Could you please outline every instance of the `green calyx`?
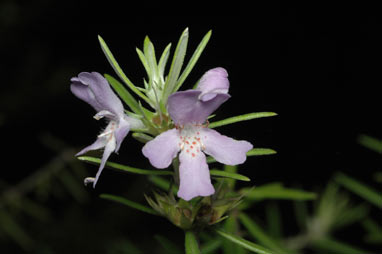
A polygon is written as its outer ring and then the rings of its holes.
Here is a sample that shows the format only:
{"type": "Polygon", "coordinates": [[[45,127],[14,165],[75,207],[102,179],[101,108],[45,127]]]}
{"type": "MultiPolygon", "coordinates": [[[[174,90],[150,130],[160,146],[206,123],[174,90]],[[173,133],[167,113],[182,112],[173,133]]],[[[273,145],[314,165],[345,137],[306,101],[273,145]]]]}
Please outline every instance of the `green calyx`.
{"type": "Polygon", "coordinates": [[[189,201],[186,201],[182,199],[176,200],[174,196],[174,192],[170,191],[168,194],[164,193],[153,192],[153,197],[145,196],[146,199],[150,206],[157,212],[171,221],[176,226],[185,230],[198,230],[203,228],[220,222],[228,217],[227,214],[230,210],[234,208],[240,203],[242,196],[233,196],[223,194],[228,191],[223,188],[219,188],[213,196],[207,197],[201,197],[195,198],[189,201]]]}

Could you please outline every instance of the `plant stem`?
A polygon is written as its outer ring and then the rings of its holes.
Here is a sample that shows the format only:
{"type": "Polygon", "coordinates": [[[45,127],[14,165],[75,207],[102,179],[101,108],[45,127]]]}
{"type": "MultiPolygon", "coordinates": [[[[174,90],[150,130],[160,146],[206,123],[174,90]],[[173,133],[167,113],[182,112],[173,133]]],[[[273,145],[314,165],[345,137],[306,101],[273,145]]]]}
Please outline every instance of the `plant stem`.
{"type": "Polygon", "coordinates": [[[201,253],[199,247],[196,235],[195,234],[193,231],[185,231],[185,248],[186,254],[199,254],[201,253]]]}
{"type": "Polygon", "coordinates": [[[174,181],[177,186],[179,186],[180,182],[179,175],[179,159],[178,157],[174,159],[172,164],[174,169],[174,181]]]}

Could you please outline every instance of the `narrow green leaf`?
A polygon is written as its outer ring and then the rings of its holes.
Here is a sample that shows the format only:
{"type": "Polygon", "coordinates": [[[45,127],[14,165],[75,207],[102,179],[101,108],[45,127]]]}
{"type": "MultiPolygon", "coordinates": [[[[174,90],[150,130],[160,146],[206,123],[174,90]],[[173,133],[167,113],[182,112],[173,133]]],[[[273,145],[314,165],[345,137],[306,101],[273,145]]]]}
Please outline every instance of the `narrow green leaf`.
{"type": "Polygon", "coordinates": [[[203,38],[202,40],[193,54],[187,65],[178,80],[177,83],[176,87],[173,92],[176,92],[181,86],[192,70],[199,58],[206,46],[211,36],[212,32],[211,30],[207,32],[207,33],[203,38]]]}
{"type": "MultiPolygon", "coordinates": [[[[267,148],[254,148],[247,152],[246,156],[253,156],[270,155],[278,153],[274,150],[267,148]]],[[[217,161],[212,157],[208,156],[210,157],[207,157],[207,163],[213,163],[217,161]]]]}
{"type": "Polygon", "coordinates": [[[306,202],[301,202],[297,201],[293,203],[295,204],[294,205],[295,216],[298,226],[299,226],[301,231],[306,230],[307,223],[308,219],[308,208],[306,202]]]}
{"type": "Polygon", "coordinates": [[[165,104],[166,105],[169,95],[175,90],[176,84],[177,81],[182,67],[185,55],[187,48],[189,34],[188,29],[187,27],[183,32],[178,42],[170,69],[168,77],[167,77],[165,85],[162,100],[164,105],[165,104]]]}
{"type": "Polygon", "coordinates": [[[150,104],[151,103],[149,99],[142,93],[138,90],[136,86],[128,79],[114,57],[112,53],[105,42],[102,37],[98,35],[98,38],[102,49],[107,59],[119,77],[125,82],[128,87],[140,97],[148,103],[150,104]]]}
{"type": "Polygon", "coordinates": [[[372,219],[368,218],[369,219],[363,220],[362,224],[363,226],[369,233],[374,234],[382,234],[382,225],[380,225],[372,219]]]}
{"type": "Polygon", "coordinates": [[[199,248],[197,240],[194,232],[190,231],[186,231],[185,234],[185,248],[186,254],[199,254],[201,253],[199,248]]]}
{"type": "Polygon", "coordinates": [[[212,254],[221,247],[222,243],[221,239],[217,238],[215,239],[210,240],[203,244],[203,246],[201,248],[201,253],[206,254],[212,254]]]}
{"type": "Polygon", "coordinates": [[[355,194],[358,195],[379,208],[382,208],[382,196],[380,192],[378,193],[377,191],[355,179],[348,176],[342,173],[338,173],[335,177],[335,181],[355,194]]]}
{"type": "Polygon", "coordinates": [[[266,247],[279,253],[287,253],[287,251],[280,247],[280,245],[273,239],[264,232],[259,225],[248,216],[246,214],[242,213],[239,215],[239,219],[243,226],[247,229],[249,233],[254,239],[258,241],[266,247]]]}
{"type": "Polygon", "coordinates": [[[146,213],[154,215],[159,215],[156,211],[148,207],[143,205],[127,199],[123,197],[113,195],[109,194],[102,194],[101,193],[100,198],[105,199],[119,203],[130,207],[146,213]]]}
{"type": "Polygon", "coordinates": [[[159,61],[158,65],[158,69],[159,75],[160,77],[164,77],[164,73],[165,69],[170,53],[171,43],[167,45],[167,46],[164,50],[159,61]]]}
{"type": "Polygon", "coordinates": [[[138,48],[136,48],[136,53],[137,51],[138,56],[142,63],[149,77],[150,77],[151,70],[150,69],[149,65],[147,61],[144,53],[138,48]]]}
{"type": "Polygon", "coordinates": [[[267,148],[255,148],[247,152],[247,156],[253,156],[270,155],[278,153],[275,150],[267,148]]]}
{"type": "Polygon", "coordinates": [[[147,63],[150,69],[149,75],[150,79],[155,80],[157,79],[158,70],[157,63],[156,59],[154,46],[150,40],[148,36],[146,36],[144,42],[144,52],[147,63]]]}
{"type": "MultiPolygon", "coordinates": [[[[140,250],[137,246],[137,242],[135,240],[134,242],[130,240],[125,237],[126,238],[113,238],[110,243],[108,240],[108,244],[106,246],[107,250],[106,253],[109,254],[144,254],[144,252],[140,250]]],[[[52,252],[48,252],[46,253],[50,253],[52,252]]]]}
{"type": "Polygon", "coordinates": [[[246,249],[251,251],[255,253],[264,254],[275,254],[276,252],[271,251],[261,246],[249,241],[242,238],[226,232],[220,230],[216,230],[217,233],[226,239],[243,247],[246,249]]]}
{"type": "Polygon", "coordinates": [[[273,112],[256,112],[254,113],[250,113],[242,115],[232,117],[218,121],[210,123],[209,126],[210,128],[214,128],[230,124],[238,122],[251,120],[253,119],[267,117],[276,116],[277,114],[273,112]]]}
{"type": "Polygon", "coordinates": [[[350,208],[352,209],[347,209],[342,212],[340,217],[336,218],[332,226],[334,228],[342,228],[346,226],[347,225],[351,225],[359,221],[364,221],[364,220],[368,215],[370,209],[368,204],[362,203],[362,204],[352,207],[350,208]]]}
{"type": "Polygon", "coordinates": [[[328,250],[330,253],[343,254],[360,254],[360,253],[364,254],[371,253],[364,250],[362,250],[356,247],[354,247],[348,244],[343,243],[333,239],[325,238],[320,240],[313,243],[313,246],[317,248],[326,252],[327,254],[328,250]]]}
{"type": "MultiPolygon", "coordinates": [[[[272,237],[277,239],[281,239],[282,235],[282,224],[281,214],[279,206],[277,202],[271,202],[266,205],[266,210],[267,228],[269,233],[272,237]]],[[[305,203],[303,202],[298,202],[301,203],[305,203]]]]}
{"type": "Polygon", "coordinates": [[[238,180],[245,181],[250,181],[250,178],[246,177],[246,176],[235,173],[233,173],[225,171],[212,169],[211,171],[210,169],[210,174],[211,176],[220,177],[224,177],[238,180]]]}
{"type": "MultiPolygon", "coordinates": [[[[230,241],[227,241],[223,238],[221,238],[222,242],[222,246],[223,254],[229,254],[233,253],[238,254],[242,254],[248,251],[241,246],[236,244],[230,241]]],[[[238,233],[239,231],[239,227],[237,219],[237,216],[230,216],[224,223],[223,227],[223,231],[230,234],[234,235],[238,233]]]]}
{"type": "Polygon", "coordinates": [[[367,232],[367,234],[365,237],[365,241],[371,243],[376,243],[374,244],[381,243],[382,243],[382,225],[379,224],[375,221],[369,218],[366,219],[362,221],[362,225],[367,232]]]}
{"type": "Polygon", "coordinates": [[[297,200],[301,201],[308,200],[312,200],[316,198],[316,194],[312,192],[309,192],[297,189],[286,188],[281,185],[282,184],[276,183],[277,184],[269,184],[261,186],[254,188],[243,188],[240,192],[246,195],[247,200],[256,201],[260,201],[266,199],[278,199],[297,200]]]}
{"type": "Polygon", "coordinates": [[[373,175],[373,180],[374,180],[379,183],[382,183],[382,171],[378,172],[375,172],[373,175]]]}
{"type": "Polygon", "coordinates": [[[140,114],[138,102],[135,99],[121,83],[113,77],[107,74],[104,75],[104,76],[119,96],[129,107],[134,113],[139,114],[140,114]]]}
{"type": "Polygon", "coordinates": [[[151,120],[153,116],[153,114],[152,112],[145,109],[139,101],[138,103],[139,111],[141,116],[143,116],[142,121],[146,126],[149,130],[154,131],[158,131],[151,120]]]}
{"type": "MultiPolygon", "coordinates": [[[[173,175],[173,171],[159,170],[149,170],[136,168],[112,162],[106,162],[105,168],[106,167],[130,173],[146,175],[173,175]]],[[[85,156],[81,156],[77,159],[94,164],[99,165],[101,161],[101,159],[95,157],[85,156]]]]}
{"type": "Polygon", "coordinates": [[[377,139],[373,137],[366,135],[360,135],[358,138],[358,143],[365,147],[378,153],[382,154],[382,140],[377,139]]]}
{"type": "Polygon", "coordinates": [[[50,219],[51,219],[51,211],[46,207],[42,204],[33,200],[28,199],[25,195],[19,200],[13,199],[9,201],[19,209],[35,219],[41,220],[42,221],[46,221],[50,219]]]}
{"type": "Polygon", "coordinates": [[[174,243],[165,237],[161,235],[155,235],[154,237],[161,245],[165,250],[166,252],[166,254],[178,254],[182,252],[178,246],[174,243]]]}
{"type": "Polygon", "coordinates": [[[30,237],[24,230],[5,210],[1,209],[0,210],[0,229],[16,242],[18,244],[23,248],[27,249],[33,242],[33,241],[30,237]]]}
{"type": "Polygon", "coordinates": [[[65,188],[73,197],[75,199],[80,203],[84,203],[88,198],[88,197],[84,191],[84,188],[78,184],[78,182],[67,170],[63,170],[59,173],[58,177],[59,179],[63,184],[65,188]]]}
{"type": "Polygon", "coordinates": [[[149,181],[151,182],[158,187],[165,191],[169,191],[171,186],[175,195],[179,189],[175,186],[173,185],[172,187],[170,181],[166,180],[165,178],[153,175],[149,176],[149,181]]]}

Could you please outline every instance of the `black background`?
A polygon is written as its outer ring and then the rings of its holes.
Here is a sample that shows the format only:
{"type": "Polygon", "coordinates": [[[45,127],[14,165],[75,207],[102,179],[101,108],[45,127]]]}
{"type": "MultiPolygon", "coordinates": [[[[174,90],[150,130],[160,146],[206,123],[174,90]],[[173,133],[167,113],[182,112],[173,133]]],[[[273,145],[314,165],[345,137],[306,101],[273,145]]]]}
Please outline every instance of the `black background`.
{"type": "MultiPolygon", "coordinates": [[[[371,180],[372,173],[380,167],[380,157],[357,144],[357,138],[361,133],[381,138],[380,86],[381,24],[377,9],[372,5],[284,3],[273,2],[268,4],[246,6],[238,4],[233,7],[186,6],[168,10],[159,4],[122,5],[110,2],[100,4],[74,1],[57,2],[56,1],[2,1],[0,5],[0,45],[2,81],[0,99],[2,154],[1,178],[9,183],[16,183],[49,160],[53,152],[41,144],[40,137],[48,132],[78,150],[94,141],[103,123],[94,121],[92,108],[73,96],[69,91],[70,78],[83,71],[95,71],[115,75],[99,47],[97,34],[103,37],[127,75],[134,83],[140,85],[145,74],[134,47],[142,48],[144,36],[148,35],[159,53],[172,41],[172,53],[182,31],[188,26],[190,34],[187,60],[207,31],[213,29],[212,38],[198,63],[185,83],[183,89],[190,88],[206,70],[219,66],[226,68],[229,74],[231,99],[218,109],[216,119],[250,112],[271,111],[278,113],[276,117],[253,120],[219,128],[222,134],[252,142],[254,146],[277,149],[278,155],[251,158],[240,168],[240,172],[250,177],[255,185],[279,180],[290,186],[298,185],[308,189],[323,188],[335,171],[343,171],[366,182],[371,180]]],[[[83,240],[74,241],[76,229],[68,229],[68,234],[63,233],[61,224],[47,226],[60,232],[57,236],[70,238],[80,246],[102,245],[94,240],[94,233],[102,240],[102,228],[123,224],[104,217],[103,209],[112,205],[98,200],[97,195],[103,192],[113,192],[143,200],[140,193],[133,193],[134,187],[145,186],[144,178],[105,170],[96,189],[87,189],[94,197],[93,204],[83,209],[90,214],[89,220],[82,230],[83,240]]],[[[119,156],[113,154],[110,160],[138,167],[151,167],[141,154],[139,142],[129,138],[124,141],[119,156]]],[[[144,227],[130,219],[117,219],[131,224],[131,228],[116,228],[132,238],[161,229],[180,232],[163,220],[153,219],[144,227]]],[[[96,173],[95,166],[87,166],[89,175],[96,173]]],[[[71,217],[63,212],[58,218],[71,217]]],[[[61,208],[62,204],[56,202],[52,206],[61,208]]]]}

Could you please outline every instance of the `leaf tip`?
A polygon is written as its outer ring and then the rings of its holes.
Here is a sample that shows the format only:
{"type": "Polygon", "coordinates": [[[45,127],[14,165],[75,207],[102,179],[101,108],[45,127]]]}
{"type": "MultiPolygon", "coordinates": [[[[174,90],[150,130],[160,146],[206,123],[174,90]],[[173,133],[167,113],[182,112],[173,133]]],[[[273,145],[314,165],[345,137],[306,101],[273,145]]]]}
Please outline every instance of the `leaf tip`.
{"type": "Polygon", "coordinates": [[[83,161],[87,158],[85,156],[80,156],[76,158],[79,160],[83,161]]]}
{"type": "Polygon", "coordinates": [[[100,43],[104,43],[104,41],[102,37],[100,37],[102,36],[98,34],[97,37],[100,43]]]}
{"type": "Polygon", "coordinates": [[[182,35],[184,36],[188,36],[189,34],[189,28],[187,27],[186,26],[185,30],[184,30],[182,35]]]}

